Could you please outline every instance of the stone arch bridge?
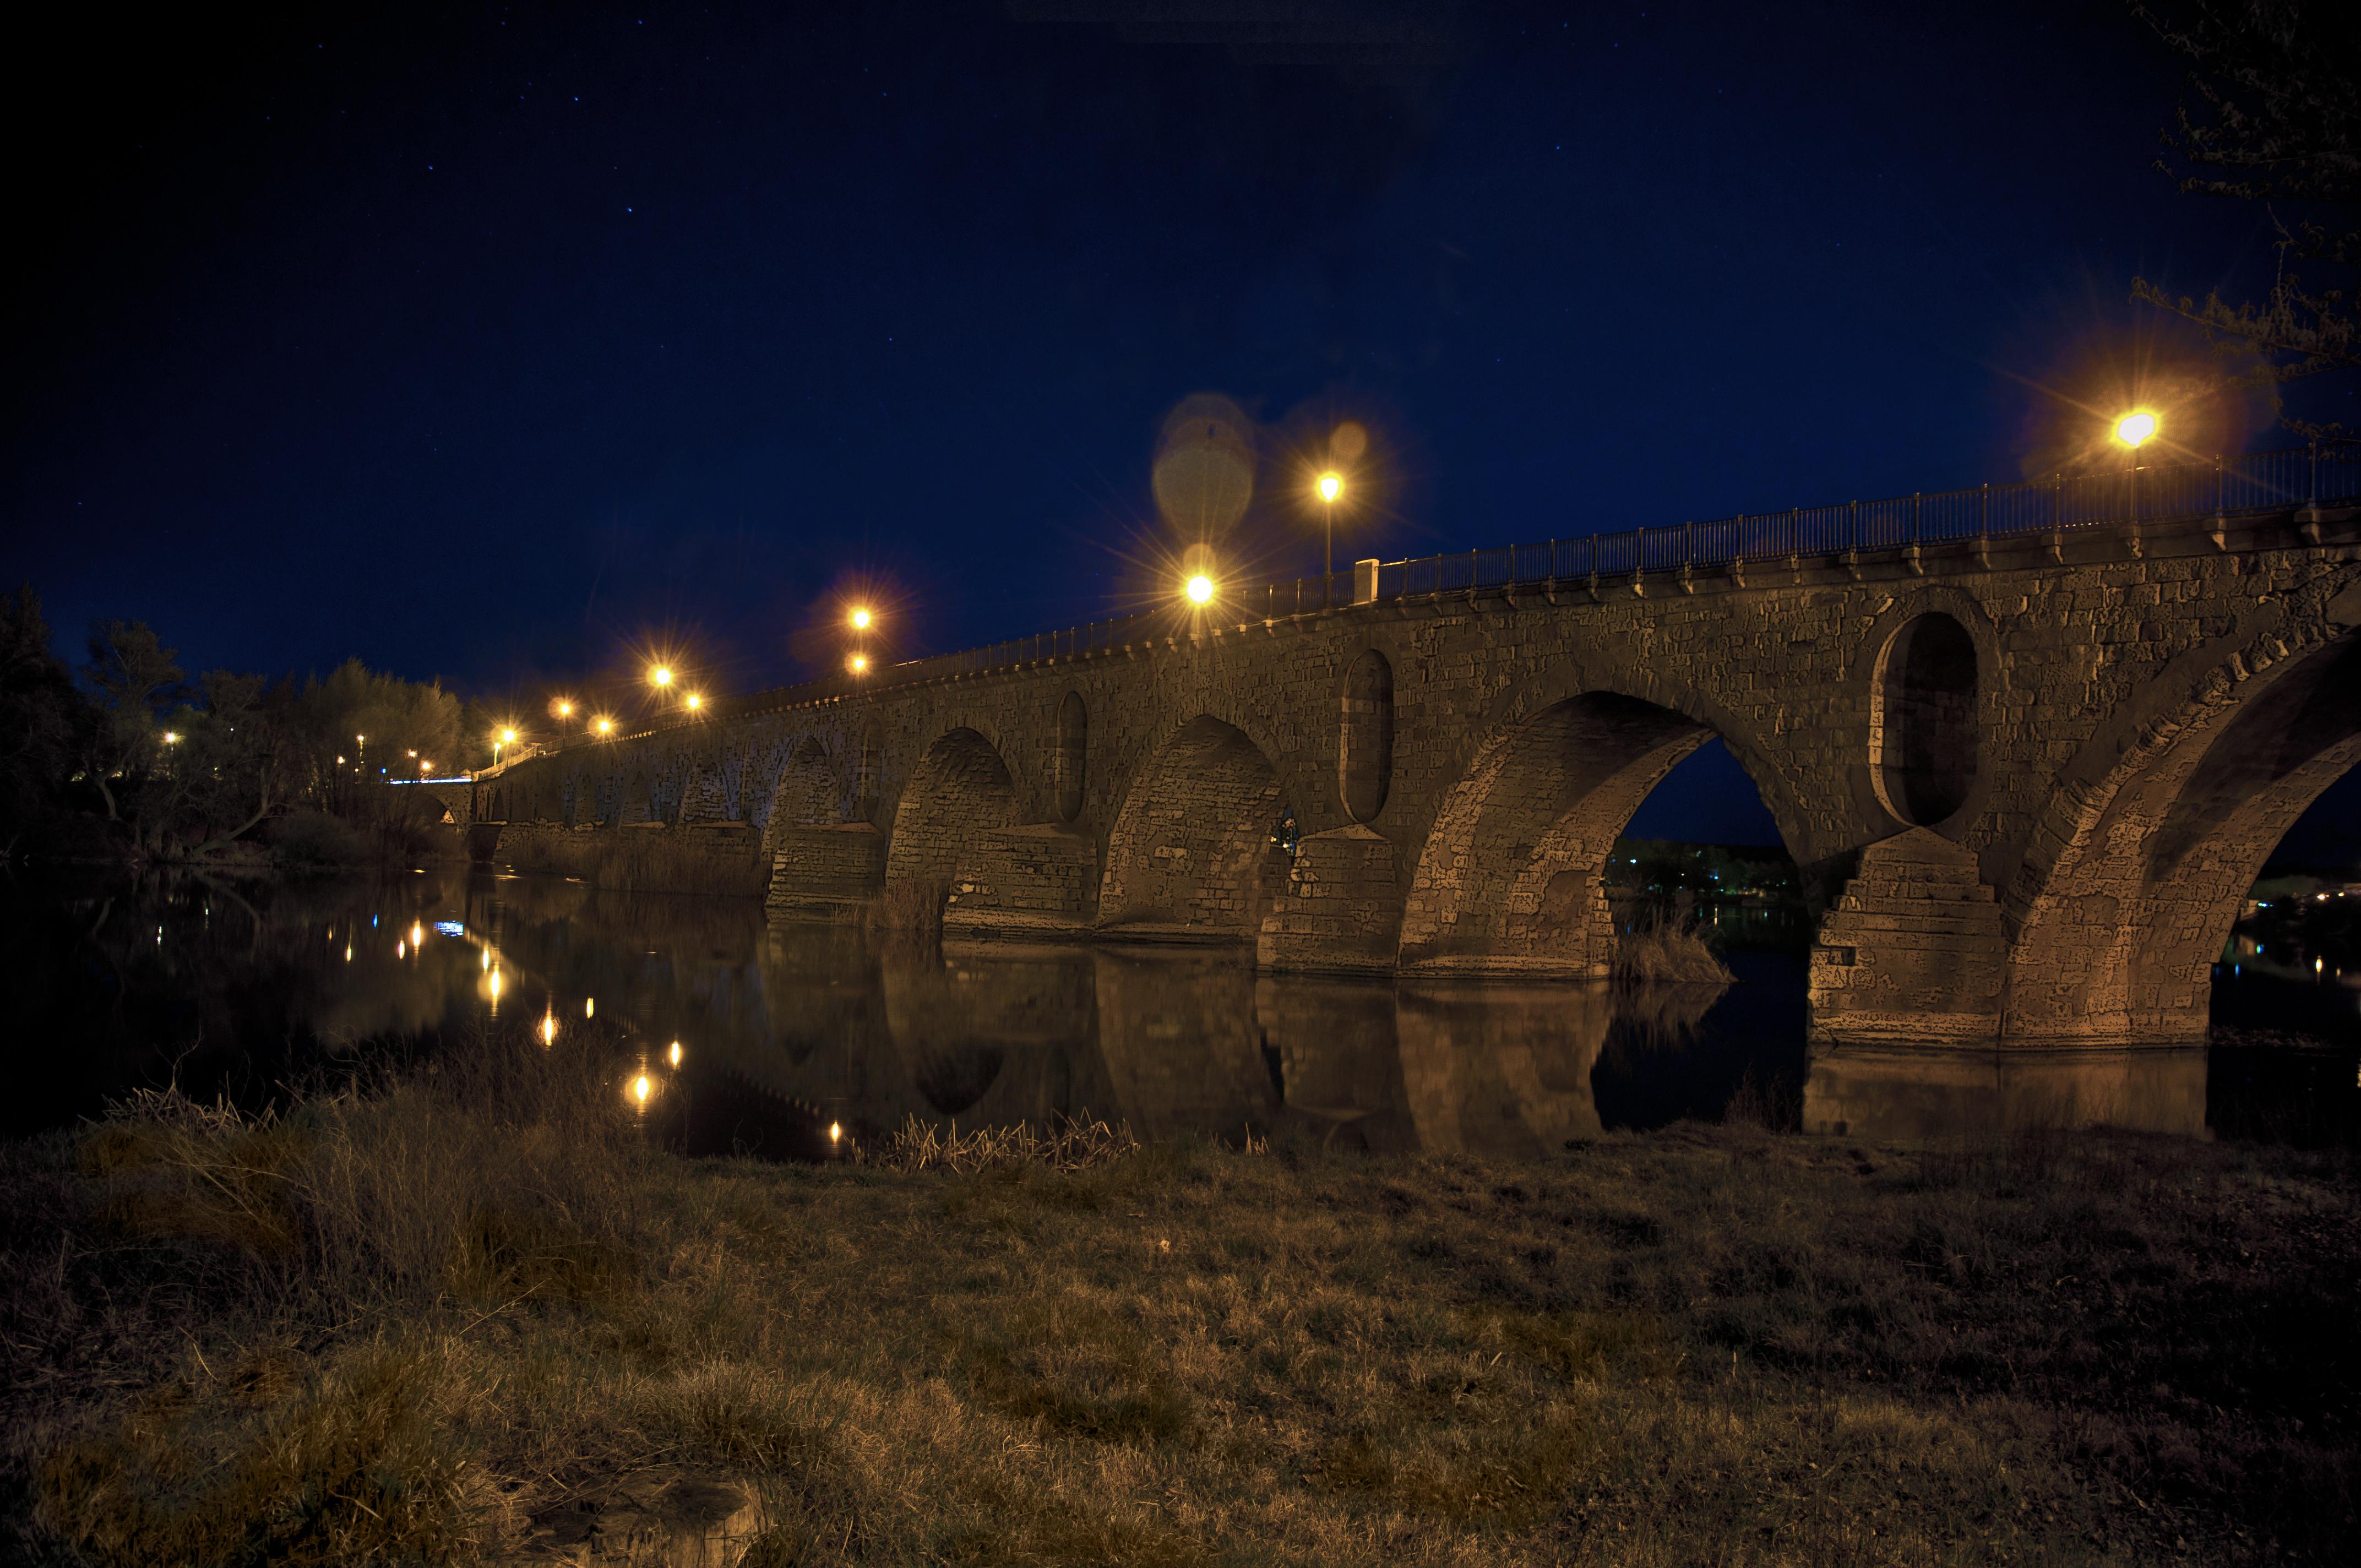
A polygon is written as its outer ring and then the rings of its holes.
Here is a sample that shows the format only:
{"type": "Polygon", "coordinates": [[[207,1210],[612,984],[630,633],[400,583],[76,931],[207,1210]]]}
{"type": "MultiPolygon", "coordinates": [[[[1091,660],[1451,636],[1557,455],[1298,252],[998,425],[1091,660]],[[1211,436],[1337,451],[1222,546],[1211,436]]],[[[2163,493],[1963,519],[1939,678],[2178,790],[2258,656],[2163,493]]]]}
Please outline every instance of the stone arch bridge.
{"type": "Polygon", "coordinates": [[[508,835],[660,831],[765,862],[774,912],[829,916],[898,886],[948,888],[947,933],[1245,943],[1268,969],[1390,970],[1424,977],[1600,975],[1617,940],[1602,878],[1609,849],[1652,787],[1691,751],[1717,735],[1746,770],[1822,901],[1812,965],[1815,1034],[1823,1039],[2033,1045],[2202,1036],[2212,970],[2256,871],[2298,814],[2361,757],[2361,522],[2320,504],[1968,533],[1877,537],[1856,521],[1841,549],[1782,518],[1790,548],[1685,549],[1675,568],[1588,540],[1495,566],[1478,556],[1361,569],[1329,609],[1256,598],[895,668],[864,690],[840,681],[745,699],[706,718],[533,757],[476,781],[453,814],[508,835]]]}

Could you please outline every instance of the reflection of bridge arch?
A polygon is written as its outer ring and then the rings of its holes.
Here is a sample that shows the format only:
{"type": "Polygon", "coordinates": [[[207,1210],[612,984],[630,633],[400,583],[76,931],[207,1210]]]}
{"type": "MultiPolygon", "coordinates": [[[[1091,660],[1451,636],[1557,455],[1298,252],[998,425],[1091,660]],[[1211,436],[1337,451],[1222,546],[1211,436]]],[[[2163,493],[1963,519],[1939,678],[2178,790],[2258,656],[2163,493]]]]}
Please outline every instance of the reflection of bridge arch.
{"type": "Polygon", "coordinates": [[[1135,774],[1109,837],[1098,923],[1167,935],[1249,940],[1260,926],[1262,912],[1286,876],[1285,855],[1272,841],[1284,805],[1279,774],[1261,748],[1241,730],[1208,715],[1184,724],[1135,774]]]}

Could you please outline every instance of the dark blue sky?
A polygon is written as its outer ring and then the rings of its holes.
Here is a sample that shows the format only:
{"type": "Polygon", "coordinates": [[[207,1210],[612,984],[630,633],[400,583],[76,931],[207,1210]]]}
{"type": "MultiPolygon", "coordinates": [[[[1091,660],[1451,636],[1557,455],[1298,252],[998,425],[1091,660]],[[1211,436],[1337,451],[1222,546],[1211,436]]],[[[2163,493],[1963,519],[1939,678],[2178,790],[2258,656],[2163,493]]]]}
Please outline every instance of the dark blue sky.
{"type": "MultiPolygon", "coordinates": [[[[197,665],[320,670],[346,657],[499,697],[612,668],[652,638],[675,642],[726,691],[792,680],[839,584],[864,573],[893,586],[903,652],[934,652],[1119,609],[1156,532],[1148,467],[1161,415],[1188,392],[1223,390],[1268,422],[1271,440],[1344,413],[1371,426],[1384,475],[1343,552],[1391,556],[2018,477],[2057,434],[2059,389],[2109,384],[2182,341],[2125,299],[2137,272],[2192,291],[2250,280],[2269,258],[2258,214],[2180,195],[2149,164],[2178,91],[2175,65],[2120,5],[1532,8],[1203,0],[1020,0],[1005,5],[772,7],[414,6],[366,21],[182,21],[135,37],[112,18],[19,54],[14,145],[29,157],[0,492],[6,576],[34,581],[68,637],[101,613],[148,619],[197,665]]],[[[1316,563],[1317,537],[1269,505],[1248,521],[1244,551],[1285,576],[1316,563]]],[[[2266,412],[2220,441],[2276,444],[2266,412]]]]}

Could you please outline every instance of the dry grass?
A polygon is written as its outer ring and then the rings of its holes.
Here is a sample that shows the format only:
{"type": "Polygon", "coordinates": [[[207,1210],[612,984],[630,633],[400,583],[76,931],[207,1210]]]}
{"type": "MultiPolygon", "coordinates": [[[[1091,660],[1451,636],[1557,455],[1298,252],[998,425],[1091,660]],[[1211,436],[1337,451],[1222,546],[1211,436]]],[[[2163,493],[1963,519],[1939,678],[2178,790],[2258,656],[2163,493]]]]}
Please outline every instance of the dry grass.
{"type": "Polygon", "coordinates": [[[1043,1130],[1027,1124],[960,1131],[955,1122],[947,1131],[912,1117],[887,1139],[876,1157],[887,1168],[906,1172],[939,1169],[963,1175],[999,1165],[1033,1164],[1058,1170],[1072,1170],[1107,1163],[1137,1152],[1141,1146],[1126,1126],[1113,1126],[1101,1120],[1066,1123],[1043,1130]]]}
{"type": "Polygon", "coordinates": [[[762,1492],[770,1530],[749,1563],[1832,1563],[2350,1561],[2355,1552],[2361,1213],[2351,1157],[2100,1135],[1913,1150],[1700,1126],[1598,1140],[1529,1164],[1125,1146],[1117,1134],[904,1135],[898,1159],[810,1168],[675,1160],[640,1149],[595,1071],[493,1048],[481,1067],[254,1119],[157,1100],[5,1157],[7,1445],[19,1554],[98,1563],[500,1561],[519,1552],[536,1513],[653,1464],[747,1477],[762,1492]]]}
{"type": "Polygon", "coordinates": [[[873,939],[924,945],[939,944],[950,889],[947,883],[934,879],[914,878],[887,883],[882,892],[863,907],[862,924],[866,934],[873,939]]]}
{"type": "Polygon", "coordinates": [[[504,842],[499,853],[516,871],[577,878],[598,888],[642,892],[762,896],[767,888],[770,866],[759,853],[752,833],[733,835],[690,828],[620,828],[579,833],[518,835],[512,844],[504,842]]]}
{"type": "Polygon", "coordinates": [[[1620,934],[1612,964],[1614,981],[1626,986],[1686,985],[1729,985],[1734,977],[1695,926],[1653,912],[1631,929],[1620,934]]]}

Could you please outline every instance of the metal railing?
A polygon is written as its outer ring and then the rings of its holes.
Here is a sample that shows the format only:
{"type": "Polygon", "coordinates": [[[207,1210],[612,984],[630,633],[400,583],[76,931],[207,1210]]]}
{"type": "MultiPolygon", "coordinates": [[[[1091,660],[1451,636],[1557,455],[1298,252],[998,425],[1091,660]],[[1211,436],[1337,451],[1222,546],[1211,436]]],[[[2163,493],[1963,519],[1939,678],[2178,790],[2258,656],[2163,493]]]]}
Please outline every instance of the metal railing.
{"type": "MultiPolygon", "coordinates": [[[[2014,536],[2057,534],[2126,523],[2176,521],[2361,502],[2361,442],[2344,441],[2245,455],[2128,469],[1643,528],[1378,564],[1375,597],[1378,602],[1480,589],[1577,583],[1646,574],[2014,536]]],[[[1162,640],[1176,630],[1173,611],[1163,608],[890,665],[865,678],[839,675],[715,704],[710,717],[741,717],[865,692],[1162,640]]],[[[1368,601],[1348,571],[1231,590],[1202,617],[1274,620],[1368,601]]],[[[559,751],[601,742],[585,736],[559,743],[559,751]]]]}

